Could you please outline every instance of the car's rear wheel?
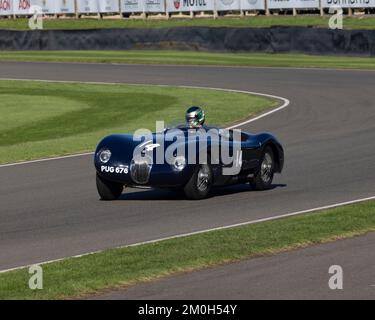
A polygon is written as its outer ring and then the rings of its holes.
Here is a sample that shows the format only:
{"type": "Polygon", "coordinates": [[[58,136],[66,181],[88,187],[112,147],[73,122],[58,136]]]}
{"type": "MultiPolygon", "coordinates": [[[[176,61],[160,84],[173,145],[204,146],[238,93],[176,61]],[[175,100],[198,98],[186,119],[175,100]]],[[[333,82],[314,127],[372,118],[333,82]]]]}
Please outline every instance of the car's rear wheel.
{"type": "Polygon", "coordinates": [[[98,192],[100,196],[101,200],[107,200],[107,201],[111,200],[115,200],[119,198],[122,193],[123,189],[124,186],[121,184],[113,182],[107,180],[102,177],[97,173],[96,176],[96,183],[98,192]]]}
{"type": "Polygon", "coordinates": [[[266,190],[271,188],[274,176],[275,170],[275,164],[274,155],[273,151],[271,147],[266,147],[263,152],[261,158],[260,167],[254,178],[252,182],[253,187],[257,190],[266,190]]]}
{"type": "Polygon", "coordinates": [[[207,197],[211,189],[213,178],[211,167],[207,164],[202,164],[204,165],[199,165],[192,176],[189,181],[184,188],[184,192],[187,198],[194,200],[199,200],[207,197]]]}

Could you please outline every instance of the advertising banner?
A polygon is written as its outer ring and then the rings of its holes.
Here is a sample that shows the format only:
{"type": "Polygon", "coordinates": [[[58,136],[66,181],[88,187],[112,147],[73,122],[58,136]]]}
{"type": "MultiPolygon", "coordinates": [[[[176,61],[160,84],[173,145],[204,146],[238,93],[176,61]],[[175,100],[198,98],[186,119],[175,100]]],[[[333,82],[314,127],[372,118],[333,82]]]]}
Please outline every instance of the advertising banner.
{"type": "Polygon", "coordinates": [[[127,13],[136,12],[144,12],[165,13],[165,1],[163,0],[122,0],[121,2],[122,12],[129,12],[127,13]]]}
{"type": "Polygon", "coordinates": [[[148,12],[155,12],[155,13],[159,12],[164,13],[165,11],[165,1],[163,0],[145,0],[145,11],[148,12]]]}
{"type": "Polygon", "coordinates": [[[302,8],[319,8],[319,0],[267,0],[269,10],[270,9],[290,9],[297,8],[295,9],[302,8]]]}
{"type": "Polygon", "coordinates": [[[132,12],[136,13],[140,12],[144,12],[145,10],[143,2],[143,0],[121,0],[121,6],[122,12],[132,13],[132,12]]]}
{"type": "Polygon", "coordinates": [[[54,0],[55,4],[55,12],[59,14],[71,14],[75,13],[75,5],[74,0],[54,0]]]}
{"type": "Polygon", "coordinates": [[[99,0],[99,12],[104,13],[109,13],[118,12],[120,11],[119,6],[119,1],[117,0],[99,0]]]}
{"type": "Polygon", "coordinates": [[[11,0],[0,0],[0,15],[12,15],[13,13],[13,1],[11,0]]]}
{"type": "Polygon", "coordinates": [[[265,1],[263,0],[241,0],[240,4],[241,10],[265,10],[265,1]]]}
{"type": "Polygon", "coordinates": [[[167,11],[170,12],[180,12],[199,11],[214,11],[214,0],[167,0],[167,11]]]}
{"type": "Polygon", "coordinates": [[[31,4],[31,0],[13,0],[13,13],[17,15],[29,15],[31,4]]]}
{"type": "Polygon", "coordinates": [[[240,9],[240,0],[215,0],[216,10],[219,11],[239,11],[240,9]]]}
{"type": "Polygon", "coordinates": [[[31,5],[38,6],[42,8],[42,12],[45,14],[54,14],[55,12],[55,0],[31,0],[31,5]]]}
{"type": "Polygon", "coordinates": [[[77,12],[80,13],[98,13],[99,11],[98,1],[96,0],[77,0],[77,12]]]}
{"type": "Polygon", "coordinates": [[[323,8],[337,7],[346,8],[374,8],[375,6],[375,0],[322,0],[322,4],[323,8]]]}
{"type": "MultiPolygon", "coordinates": [[[[77,0],[77,11],[80,13],[113,13],[120,12],[120,5],[122,12],[130,13],[151,12],[157,13],[172,12],[223,11],[256,10],[265,10],[265,1],[267,1],[268,9],[290,9],[319,8],[319,0],[166,0],[121,0],[119,5],[119,0],[77,0]]],[[[0,0],[0,16],[13,15],[30,15],[30,7],[34,5],[41,7],[44,14],[71,14],[75,13],[75,0],[0,0]]],[[[321,0],[323,8],[337,7],[346,8],[375,8],[375,0],[321,0]]]]}

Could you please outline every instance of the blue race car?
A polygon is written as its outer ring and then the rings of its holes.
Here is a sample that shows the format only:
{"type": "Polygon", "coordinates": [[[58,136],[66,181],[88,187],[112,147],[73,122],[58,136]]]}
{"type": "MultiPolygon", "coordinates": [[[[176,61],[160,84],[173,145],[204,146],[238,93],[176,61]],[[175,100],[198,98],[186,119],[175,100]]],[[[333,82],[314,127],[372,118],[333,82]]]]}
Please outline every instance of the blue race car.
{"type": "Polygon", "coordinates": [[[111,135],[103,139],[98,145],[95,153],[96,181],[98,192],[102,200],[114,200],[120,197],[125,186],[138,186],[158,188],[182,189],[188,199],[198,200],[207,197],[212,187],[243,183],[249,183],[257,190],[269,189],[272,185],[273,178],[275,173],[281,173],[284,163],[284,153],[283,148],[276,138],[269,133],[253,134],[232,130],[204,127],[205,116],[203,110],[198,107],[192,107],[187,110],[186,125],[142,136],[134,134],[121,134],[111,135]]]}

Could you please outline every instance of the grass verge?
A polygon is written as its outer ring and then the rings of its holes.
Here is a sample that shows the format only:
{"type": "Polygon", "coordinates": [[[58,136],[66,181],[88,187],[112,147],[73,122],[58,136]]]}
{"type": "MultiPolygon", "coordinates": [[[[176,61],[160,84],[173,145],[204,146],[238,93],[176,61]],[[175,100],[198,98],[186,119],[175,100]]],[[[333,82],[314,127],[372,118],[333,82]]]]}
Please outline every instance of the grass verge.
{"type": "Polygon", "coordinates": [[[175,122],[184,123],[184,114],[188,105],[201,105],[206,109],[208,123],[215,125],[225,125],[249,117],[273,107],[277,106],[279,102],[275,100],[247,94],[203,89],[193,89],[170,87],[120,85],[104,85],[72,83],[53,83],[26,81],[0,81],[0,163],[6,163],[89,151],[93,150],[100,139],[109,134],[116,133],[133,132],[141,127],[155,130],[155,120],[164,120],[168,125],[175,122]]]}
{"type": "MultiPolygon", "coordinates": [[[[110,28],[152,28],[175,27],[204,26],[202,27],[261,27],[284,26],[313,26],[317,27],[328,28],[329,16],[324,17],[307,15],[295,16],[279,16],[261,16],[245,17],[241,18],[237,17],[228,17],[216,19],[208,18],[184,19],[171,19],[167,20],[163,19],[156,20],[156,19],[141,20],[129,19],[103,19],[101,20],[93,18],[89,19],[49,19],[44,20],[44,29],[87,29],[110,28]]],[[[343,23],[344,29],[375,29],[375,17],[371,16],[359,16],[357,17],[345,17],[343,23]]],[[[28,30],[28,20],[20,18],[18,19],[0,19],[0,29],[28,30]]]]}
{"type": "Polygon", "coordinates": [[[68,62],[101,63],[151,64],[193,65],[212,65],[235,66],[270,67],[316,68],[366,69],[364,70],[375,69],[375,57],[369,57],[324,56],[316,56],[300,54],[281,54],[259,53],[214,53],[189,51],[151,50],[132,50],[128,51],[21,51],[12,52],[6,51],[0,51],[0,61],[23,61],[68,62]]]}
{"type": "Polygon", "coordinates": [[[156,279],[168,275],[195,270],[257,256],[273,254],[289,250],[355,236],[375,231],[375,201],[370,201],[311,214],[293,217],[218,231],[214,231],[192,236],[163,241],[151,244],[110,250],[78,258],[72,258],[59,262],[43,265],[44,283],[44,289],[33,291],[28,288],[29,275],[27,268],[6,273],[0,274],[0,299],[56,299],[96,293],[101,290],[125,286],[156,279]]]}

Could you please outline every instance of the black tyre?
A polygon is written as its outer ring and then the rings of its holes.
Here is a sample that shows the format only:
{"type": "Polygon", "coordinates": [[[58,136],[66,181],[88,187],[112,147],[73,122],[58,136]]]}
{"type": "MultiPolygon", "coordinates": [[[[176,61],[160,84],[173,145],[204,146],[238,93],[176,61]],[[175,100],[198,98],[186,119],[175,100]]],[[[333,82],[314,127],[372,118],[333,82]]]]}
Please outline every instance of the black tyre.
{"type": "Polygon", "coordinates": [[[211,189],[213,178],[211,167],[207,164],[202,164],[204,165],[199,165],[192,176],[189,181],[184,188],[185,196],[189,199],[194,200],[198,200],[203,199],[207,197],[211,189]]]}
{"type": "Polygon", "coordinates": [[[274,155],[273,151],[271,147],[266,147],[263,152],[262,155],[259,169],[252,181],[252,186],[257,190],[266,190],[271,188],[274,176],[275,170],[275,162],[274,155]]]}
{"type": "Polygon", "coordinates": [[[107,200],[107,201],[111,200],[115,200],[119,198],[122,193],[123,189],[123,185],[109,181],[96,174],[96,183],[98,192],[101,198],[101,200],[107,200]]]}

